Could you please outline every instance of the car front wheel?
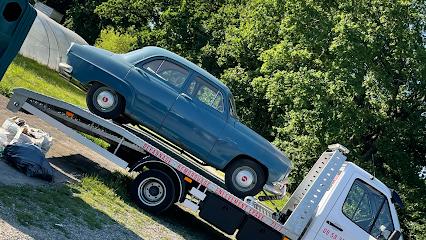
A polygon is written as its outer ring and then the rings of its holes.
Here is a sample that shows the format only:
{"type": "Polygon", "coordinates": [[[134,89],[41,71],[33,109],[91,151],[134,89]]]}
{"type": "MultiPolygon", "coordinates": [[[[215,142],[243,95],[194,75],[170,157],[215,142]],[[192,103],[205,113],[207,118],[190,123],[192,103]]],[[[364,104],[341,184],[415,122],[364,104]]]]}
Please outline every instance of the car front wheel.
{"type": "Polygon", "coordinates": [[[243,198],[247,196],[254,196],[262,190],[263,186],[266,182],[265,175],[263,170],[261,166],[257,163],[251,160],[247,159],[238,159],[230,164],[226,170],[225,175],[225,183],[227,188],[230,192],[238,197],[243,198]]]}
{"type": "Polygon", "coordinates": [[[108,119],[113,119],[118,118],[123,111],[124,113],[125,103],[124,97],[117,93],[116,91],[109,87],[98,83],[94,83],[89,90],[86,97],[86,102],[88,107],[91,112],[103,118],[108,119]]]}

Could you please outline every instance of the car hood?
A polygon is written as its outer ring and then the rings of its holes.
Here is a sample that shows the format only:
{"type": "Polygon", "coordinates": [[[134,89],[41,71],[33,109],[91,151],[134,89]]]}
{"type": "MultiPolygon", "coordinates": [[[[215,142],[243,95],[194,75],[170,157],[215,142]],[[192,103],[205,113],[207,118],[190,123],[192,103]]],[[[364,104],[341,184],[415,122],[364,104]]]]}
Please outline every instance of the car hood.
{"type": "Polygon", "coordinates": [[[251,129],[243,124],[239,122],[235,122],[235,123],[234,127],[239,131],[244,134],[252,140],[263,147],[278,158],[288,166],[291,166],[291,162],[289,158],[281,151],[274,145],[261,136],[251,129]]]}

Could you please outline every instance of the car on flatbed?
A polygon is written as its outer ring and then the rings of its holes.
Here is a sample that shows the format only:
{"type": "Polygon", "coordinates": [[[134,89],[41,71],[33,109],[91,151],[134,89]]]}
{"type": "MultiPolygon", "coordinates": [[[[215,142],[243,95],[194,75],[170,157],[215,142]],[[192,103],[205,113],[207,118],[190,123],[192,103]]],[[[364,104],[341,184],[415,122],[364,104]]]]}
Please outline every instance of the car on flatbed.
{"type": "Polygon", "coordinates": [[[178,55],[162,48],[149,46],[126,54],[117,54],[95,47],[73,43],[68,51],[66,63],[60,63],[60,68],[67,75],[84,84],[92,84],[87,94],[87,106],[91,112],[101,117],[123,123],[129,122],[139,124],[149,128],[181,148],[209,165],[225,172],[225,182],[227,189],[238,197],[253,196],[263,189],[278,196],[285,195],[286,181],[291,169],[291,163],[287,156],[272,144],[239,121],[232,93],[222,82],[198,66],[178,55]]]}

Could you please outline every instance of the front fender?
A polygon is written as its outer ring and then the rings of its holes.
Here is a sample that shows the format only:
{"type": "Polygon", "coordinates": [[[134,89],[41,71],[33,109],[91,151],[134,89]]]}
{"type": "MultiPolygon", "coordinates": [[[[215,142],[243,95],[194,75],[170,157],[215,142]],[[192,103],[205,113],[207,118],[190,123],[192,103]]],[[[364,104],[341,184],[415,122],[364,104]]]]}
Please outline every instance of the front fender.
{"type": "Polygon", "coordinates": [[[248,156],[249,158],[253,159],[268,169],[268,176],[267,183],[272,185],[272,182],[282,181],[291,169],[291,164],[289,159],[281,152],[271,147],[267,147],[263,144],[259,144],[259,140],[256,141],[234,127],[230,124],[226,124],[225,128],[216,143],[208,157],[208,163],[213,166],[219,169],[224,169],[229,164],[231,160],[244,156],[248,156]]]}

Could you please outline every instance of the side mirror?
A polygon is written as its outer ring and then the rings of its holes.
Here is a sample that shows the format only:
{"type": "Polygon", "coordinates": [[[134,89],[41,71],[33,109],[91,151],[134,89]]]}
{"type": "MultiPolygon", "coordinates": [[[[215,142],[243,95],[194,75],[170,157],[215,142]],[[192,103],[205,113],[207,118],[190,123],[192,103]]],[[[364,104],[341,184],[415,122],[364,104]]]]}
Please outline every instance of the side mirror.
{"type": "Polygon", "coordinates": [[[389,236],[388,240],[398,240],[400,238],[401,234],[398,230],[396,230],[389,236]]]}

